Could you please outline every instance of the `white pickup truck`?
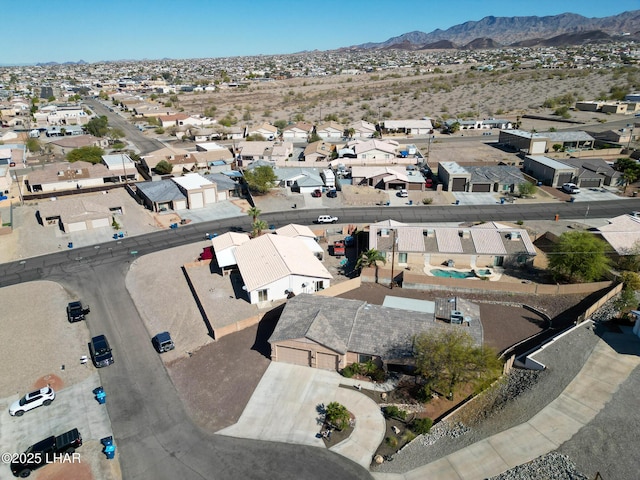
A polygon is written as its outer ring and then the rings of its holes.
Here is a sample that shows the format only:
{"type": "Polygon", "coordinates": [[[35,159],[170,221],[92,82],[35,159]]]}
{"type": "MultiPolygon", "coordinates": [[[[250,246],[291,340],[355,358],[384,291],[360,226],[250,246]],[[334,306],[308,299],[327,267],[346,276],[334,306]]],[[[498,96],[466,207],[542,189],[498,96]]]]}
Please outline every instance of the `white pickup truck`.
{"type": "Polygon", "coordinates": [[[316,223],[321,224],[331,223],[335,223],[338,221],[338,217],[327,215],[320,215],[317,220],[316,223]]]}

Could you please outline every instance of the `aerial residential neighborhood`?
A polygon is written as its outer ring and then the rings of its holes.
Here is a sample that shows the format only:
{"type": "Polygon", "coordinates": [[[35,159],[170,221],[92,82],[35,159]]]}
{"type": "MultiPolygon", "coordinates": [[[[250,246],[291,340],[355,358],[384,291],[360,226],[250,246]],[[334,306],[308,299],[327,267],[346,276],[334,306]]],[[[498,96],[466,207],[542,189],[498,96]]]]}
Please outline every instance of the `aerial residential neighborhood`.
{"type": "MultiPolygon", "coordinates": [[[[448,18],[413,5],[433,31],[401,34],[411,23],[377,19],[363,6],[359,27],[321,41],[297,24],[315,25],[292,11],[287,49],[262,27],[248,22],[246,38],[219,27],[235,38],[202,55],[201,18],[235,11],[197,1],[188,28],[170,42],[148,31],[141,18],[178,33],[185,12],[175,11],[171,22],[134,1],[128,6],[146,42],[114,39],[111,45],[75,46],[87,61],[56,57],[57,51],[20,47],[0,67],[0,301],[5,312],[0,343],[6,372],[0,376],[2,478],[99,480],[193,478],[445,478],[458,479],[635,478],[637,467],[632,449],[639,415],[629,405],[640,386],[640,23],[631,1],[617,7],[585,5],[570,15],[549,4],[537,6],[539,17],[505,1],[501,12],[468,1],[448,18]]],[[[59,54],[69,56],[67,31],[59,54]]],[[[319,25],[330,18],[317,11],[319,25]]]]}

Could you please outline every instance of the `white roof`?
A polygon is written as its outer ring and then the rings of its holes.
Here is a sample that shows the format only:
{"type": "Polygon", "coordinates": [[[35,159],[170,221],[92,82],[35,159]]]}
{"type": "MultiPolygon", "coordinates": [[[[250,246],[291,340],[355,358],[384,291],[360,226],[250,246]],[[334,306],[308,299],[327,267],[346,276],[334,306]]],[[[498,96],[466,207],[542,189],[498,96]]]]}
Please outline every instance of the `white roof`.
{"type": "Polygon", "coordinates": [[[213,249],[217,253],[222,251],[230,247],[242,245],[243,244],[250,240],[249,234],[244,233],[229,232],[215,237],[211,240],[213,249]]]}
{"type": "Polygon", "coordinates": [[[131,168],[131,167],[135,168],[135,164],[131,158],[126,154],[113,154],[109,155],[103,155],[102,158],[106,166],[111,170],[116,169],[131,168]]]}
{"type": "Polygon", "coordinates": [[[384,127],[387,129],[419,128],[424,129],[432,129],[432,124],[431,120],[427,119],[421,120],[384,120],[384,127]]]}
{"type": "Polygon", "coordinates": [[[640,246],[640,217],[625,214],[608,220],[611,224],[598,228],[602,236],[614,249],[619,255],[625,255],[636,254],[640,246]]]}
{"type": "Polygon", "coordinates": [[[196,147],[202,149],[206,151],[223,150],[228,150],[228,147],[224,146],[221,145],[215,142],[206,142],[204,143],[196,143],[196,147]]]}
{"type": "Polygon", "coordinates": [[[289,237],[309,237],[313,239],[316,237],[312,230],[307,226],[295,224],[290,224],[274,230],[277,234],[289,237]]]}
{"type": "Polygon", "coordinates": [[[266,234],[254,239],[236,248],[235,253],[237,264],[248,291],[253,291],[288,276],[293,275],[326,279],[332,279],[331,275],[324,266],[307,247],[304,242],[300,239],[283,236],[266,234]]]}
{"type": "Polygon", "coordinates": [[[197,173],[190,173],[180,177],[173,177],[172,180],[176,183],[181,186],[186,190],[197,189],[201,188],[204,185],[210,185],[214,183],[197,173]]]}

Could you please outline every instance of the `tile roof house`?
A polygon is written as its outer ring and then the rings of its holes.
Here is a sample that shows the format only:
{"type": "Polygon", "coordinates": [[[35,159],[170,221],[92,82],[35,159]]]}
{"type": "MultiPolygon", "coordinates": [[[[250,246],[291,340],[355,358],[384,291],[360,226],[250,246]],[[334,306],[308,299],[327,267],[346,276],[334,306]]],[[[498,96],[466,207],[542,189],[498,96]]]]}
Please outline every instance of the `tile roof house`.
{"type": "Polygon", "coordinates": [[[316,134],[320,137],[324,139],[329,138],[343,138],[345,129],[344,126],[334,121],[330,121],[316,127],[316,134]]]}
{"type": "Polygon", "coordinates": [[[301,294],[289,299],[269,340],[272,360],[323,369],[339,370],[354,362],[362,363],[372,360],[377,364],[404,363],[412,356],[414,335],[436,329],[465,328],[478,344],[482,344],[482,327],[480,322],[474,322],[474,328],[435,321],[434,312],[414,311],[369,304],[363,301],[301,294]]]}
{"type": "Polygon", "coordinates": [[[144,170],[150,174],[159,162],[164,160],[174,166],[172,173],[182,173],[185,167],[188,171],[192,167],[195,161],[189,158],[191,154],[185,149],[170,147],[164,147],[162,148],[151,152],[141,157],[141,163],[144,170]]]}
{"type": "Polygon", "coordinates": [[[316,235],[314,233],[309,227],[303,225],[293,224],[289,224],[279,228],[274,231],[275,234],[302,240],[309,249],[319,260],[323,260],[324,251],[322,247],[318,244],[316,235]]]}
{"type": "Polygon", "coordinates": [[[264,123],[256,127],[251,127],[247,129],[247,136],[257,135],[261,135],[264,139],[269,140],[274,140],[278,135],[278,128],[273,125],[266,123],[264,123]]]}
{"type": "Polygon", "coordinates": [[[39,201],[37,214],[43,226],[57,226],[66,233],[89,230],[100,228],[112,228],[112,220],[114,216],[124,213],[123,206],[116,195],[103,195],[95,194],[88,197],[79,197],[71,196],[61,197],[54,201],[39,201]]]}
{"type": "Polygon", "coordinates": [[[283,139],[288,140],[301,140],[306,141],[313,131],[313,125],[309,123],[303,122],[298,122],[290,126],[285,127],[282,131],[282,135],[283,139]]]}
{"type": "Polygon", "coordinates": [[[247,292],[248,300],[252,304],[286,299],[291,294],[312,293],[329,287],[332,276],[325,267],[308,248],[302,240],[281,235],[266,234],[236,247],[235,256],[240,273],[244,282],[243,290],[247,292]]]}
{"type": "Polygon", "coordinates": [[[322,162],[330,160],[336,147],[332,144],[321,141],[317,141],[309,144],[305,148],[303,154],[305,162],[322,162]]]}
{"type": "Polygon", "coordinates": [[[385,120],[382,125],[383,130],[387,132],[399,132],[411,135],[426,135],[432,133],[433,127],[431,120],[424,118],[426,119],[414,120],[385,120]]]}
{"type": "Polygon", "coordinates": [[[64,155],[74,149],[85,147],[96,146],[102,148],[107,148],[109,144],[109,140],[105,138],[96,137],[92,135],[77,135],[75,136],[67,136],[56,138],[52,141],[47,143],[52,147],[52,153],[57,154],[64,155]]]}
{"type": "Polygon", "coordinates": [[[185,114],[181,113],[175,113],[177,114],[164,115],[160,115],[156,118],[161,122],[161,127],[166,128],[174,126],[179,126],[183,125],[185,120],[189,118],[189,116],[185,114]]]}
{"type": "Polygon", "coordinates": [[[353,130],[352,138],[372,138],[376,131],[376,126],[368,121],[360,120],[355,122],[348,125],[347,130],[353,130]]]}
{"type": "Polygon", "coordinates": [[[367,161],[367,163],[371,165],[376,164],[388,164],[396,157],[396,153],[399,146],[398,142],[391,140],[382,140],[372,139],[367,141],[360,140],[356,140],[348,142],[346,147],[353,151],[353,156],[358,159],[367,161]]]}
{"type": "Polygon", "coordinates": [[[401,267],[413,265],[426,269],[430,266],[445,265],[466,268],[492,268],[510,264],[520,265],[529,263],[537,253],[526,230],[493,223],[483,224],[471,227],[439,227],[401,223],[391,220],[370,224],[369,239],[369,248],[378,250],[386,255],[388,265],[395,264],[401,267]]]}
{"type": "Polygon", "coordinates": [[[365,167],[353,166],[351,170],[352,185],[367,185],[378,189],[387,190],[396,190],[400,189],[417,190],[424,190],[425,179],[419,171],[415,170],[409,171],[403,166],[377,166],[365,167]]]}

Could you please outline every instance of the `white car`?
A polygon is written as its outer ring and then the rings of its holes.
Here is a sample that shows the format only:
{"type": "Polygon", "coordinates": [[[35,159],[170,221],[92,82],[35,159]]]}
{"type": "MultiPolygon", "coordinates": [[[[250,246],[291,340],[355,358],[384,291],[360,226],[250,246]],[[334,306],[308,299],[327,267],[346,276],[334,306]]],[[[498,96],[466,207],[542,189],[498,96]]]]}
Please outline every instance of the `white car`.
{"type": "Polygon", "coordinates": [[[406,189],[402,189],[398,191],[396,195],[399,197],[404,198],[408,197],[408,192],[406,189]]]}
{"type": "Polygon", "coordinates": [[[335,223],[338,221],[338,217],[327,215],[321,215],[317,218],[316,223],[321,224],[331,223],[335,223]]]}
{"type": "Polygon", "coordinates": [[[580,193],[580,189],[579,188],[576,184],[572,183],[564,183],[562,186],[562,190],[567,193],[571,194],[575,194],[580,193]]]}
{"type": "Polygon", "coordinates": [[[25,412],[44,405],[46,406],[50,405],[55,398],[55,392],[51,387],[47,386],[39,390],[34,391],[27,394],[25,396],[11,404],[9,411],[10,415],[15,416],[22,416],[25,412]]]}

